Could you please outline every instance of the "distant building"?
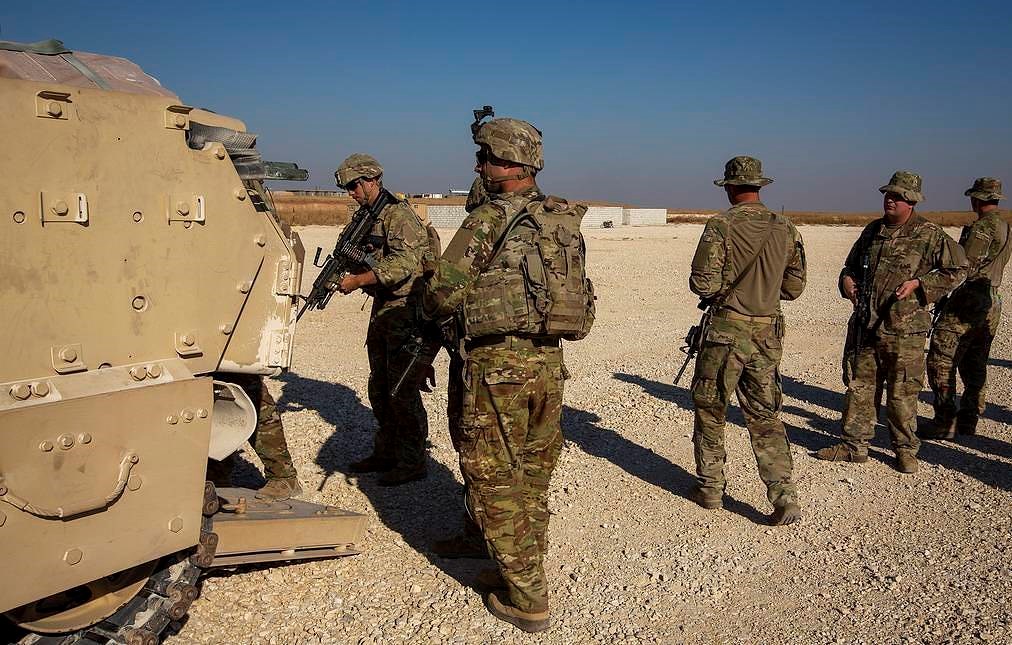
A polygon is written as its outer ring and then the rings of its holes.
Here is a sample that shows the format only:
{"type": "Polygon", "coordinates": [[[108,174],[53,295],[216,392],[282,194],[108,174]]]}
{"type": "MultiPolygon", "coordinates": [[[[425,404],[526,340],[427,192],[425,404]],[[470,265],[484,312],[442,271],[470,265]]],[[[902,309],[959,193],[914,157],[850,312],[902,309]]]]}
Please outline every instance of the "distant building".
{"type": "Polygon", "coordinates": [[[467,196],[470,191],[466,190],[454,189],[450,188],[448,192],[449,196],[467,196]]]}

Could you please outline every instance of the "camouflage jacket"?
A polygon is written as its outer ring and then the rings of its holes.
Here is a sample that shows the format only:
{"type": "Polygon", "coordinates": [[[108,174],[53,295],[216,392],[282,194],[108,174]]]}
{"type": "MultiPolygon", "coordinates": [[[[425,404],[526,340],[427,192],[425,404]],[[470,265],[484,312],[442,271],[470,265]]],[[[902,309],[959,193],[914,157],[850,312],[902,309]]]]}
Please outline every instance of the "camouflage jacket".
{"type": "Polygon", "coordinates": [[[873,221],[864,229],[848,254],[839,281],[840,294],[844,297],[843,278],[848,275],[860,286],[865,277],[863,273],[863,260],[867,257],[869,268],[870,288],[868,328],[887,334],[925,333],[930,330],[931,318],[926,305],[937,301],[961,283],[965,277],[967,262],[962,248],[937,225],[914,213],[905,224],[894,227],[887,226],[884,218],[873,221]],[[903,282],[916,278],[921,281],[919,288],[904,300],[896,300],[895,291],[903,282]]]}
{"type": "Polygon", "coordinates": [[[1004,269],[1012,253],[1012,244],[1009,239],[1010,227],[1002,218],[998,210],[994,210],[984,214],[969,226],[965,226],[962,230],[959,242],[968,258],[967,278],[964,284],[954,291],[951,295],[947,309],[955,311],[969,311],[976,314],[986,314],[996,299],[996,291],[1002,282],[1004,269]]]}
{"type": "Polygon", "coordinates": [[[528,202],[545,197],[536,185],[521,192],[490,195],[491,199],[470,212],[438,261],[431,267],[432,273],[423,292],[423,308],[425,316],[430,319],[443,319],[458,312],[478,276],[487,269],[493,257],[496,243],[504,231],[511,215],[518,213],[528,202]]]}
{"type": "Polygon", "coordinates": [[[430,239],[425,226],[407,203],[390,197],[390,201],[382,210],[364,241],[366,248],[371,250],[375,263],[372,268],[379,282],[365,289],[376,301],[374,308],[405,305],[408,295],[418,292],[421,284],[418,279],[422,274],[423,259],[430,251],[430,239]]]}
{"type": "Polygon", "coordinates": [[[689,283],[690,289],[703,298],[713,297],[728,289],[754,255],[759,254],[754,264],[725,300],[725,307],[744,315],[755,316],[770,316],[780,312],[779,300],[795,300],[803,292],[806,282],[806,264],[803,241],[799,232],[790,220],[769,210],[760,202],[749,202],[736,205],[723,213],[711,217],[707,222],[693,258],[689,283]],[[769,239],[760,250],[771,216],[773,221],[769,239]]]}

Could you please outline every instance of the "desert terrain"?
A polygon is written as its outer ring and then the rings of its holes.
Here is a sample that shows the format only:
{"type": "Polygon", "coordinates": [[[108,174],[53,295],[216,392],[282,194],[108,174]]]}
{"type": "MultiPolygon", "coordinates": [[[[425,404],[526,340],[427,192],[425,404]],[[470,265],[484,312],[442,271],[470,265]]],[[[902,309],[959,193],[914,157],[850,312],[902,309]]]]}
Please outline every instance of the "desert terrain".
{"type": "MultiPolygon", "coordinates": [[[[860,228],[803,226],[809,264],[809,285],[800,300],[785,304],[787,332],[783,362],[783,419],[787,425],[804,515],[800,524],[777,529],[764,524],[769,508],[737,406],[728,413],[728,506],[722,511],[705,511],[685,498],[693,483],[691,368],[679,387],[671,382],[683,358],[677,347],[698,313],[687,285],[688,264],[702,228],[696,224],[587,231],[589,270],[599,294],[597,323],[587,340],[566,345],[565,446],[551,486],[550,549],[545,560],[552,596],[552,629],[529,636],[489,616],[469,581],[488,561],[440,559],[427,551],[432,540],[457,531],[461,514],[460,475],[446,429],[445,354],[437,359],[438,390],[426,396],[431,443],[428,479],[395,488],[379,487],[374,476],[348,477],[347,465],[370,452],[374,423],[365,392],[368,372],[364,343],[369,304],[361,294],[335,298],[324,312],[309,312],[299,324],[292,370],[271,380],[307,499],[364,513],[370,518],[360,556],[216,573],[205,579],[186,623],[167,643],[669,643],[957,643],[1012,641],[1012,356],[1008,311],[992,354],[990,403],[977,436],[950,442],[924,442],[919,473],[902,476],[893,469],[886,428],[879,424],[868,464],[833,464],[814,460],[811,451],[835,441],[843,400],[839,365],[849,305],[836,294],[837,271],[860,228]]],[[[310,259],[317,246],[332,247],[338,228],[310,225],[299,229],[310,259]]],[[[262,483],[255,455],[249,449],[237,483],[254,487],[262,483]]],[[[929,393],[923,393],[920,414],[930,418],[929,393]]],[[[310,265],[302,283],[308,287],[316,273],[310,265]]],[[[453,231],[441,231],[445,246],[453,231]]]]}

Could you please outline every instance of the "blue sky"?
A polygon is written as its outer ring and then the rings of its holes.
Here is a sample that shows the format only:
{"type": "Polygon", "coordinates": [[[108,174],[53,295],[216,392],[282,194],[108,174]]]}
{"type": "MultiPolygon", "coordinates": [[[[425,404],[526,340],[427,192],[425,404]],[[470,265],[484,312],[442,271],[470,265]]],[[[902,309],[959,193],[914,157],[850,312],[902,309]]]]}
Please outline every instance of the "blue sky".
{"type": "Polygon", "coordinates": [[[371,3],[251,2],[240,3],[8,2],[0,10],[0,39],[28,41],[57,37],[72,48],[130,57],[189,104],[243,118],[267,158],[296,161],[313,173],[308,186],[333,186],[333,169],[351,151],[371,152],[385,165],[387,186],[407,192],[434,192],[467,187],[473,177],[473,147],[468,127],[473,107],[492,103],[498,115],[528,119],[545,133],[546,167],[539,179],[545,191],[578,199],[599,199],[684,209],[725,207],[724,193],[712,185],[727,159],[737,154],[757,155],[776,182],[762,191],[767,205],[795,210],[877,210],[880,206],[879,188],[896,168],[912,169],[924,175],[925,210],[968,208],[962,193],[976,175],[999,176],[1012,191],[1012,2],[843,3],[672,3],[650,2],[371,3]]]}

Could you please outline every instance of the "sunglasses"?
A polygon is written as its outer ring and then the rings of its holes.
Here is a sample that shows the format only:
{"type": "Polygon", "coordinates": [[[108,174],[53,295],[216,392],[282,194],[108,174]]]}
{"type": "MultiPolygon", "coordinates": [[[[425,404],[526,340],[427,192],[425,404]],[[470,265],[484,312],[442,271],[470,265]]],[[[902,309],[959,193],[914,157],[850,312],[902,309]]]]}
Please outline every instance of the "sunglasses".
{"type": "Polygon", "coordinates": [[[349,193],[354,191],[360,182],[360,179],[356,179],[347,183],[342,187],[349,193]]]}

